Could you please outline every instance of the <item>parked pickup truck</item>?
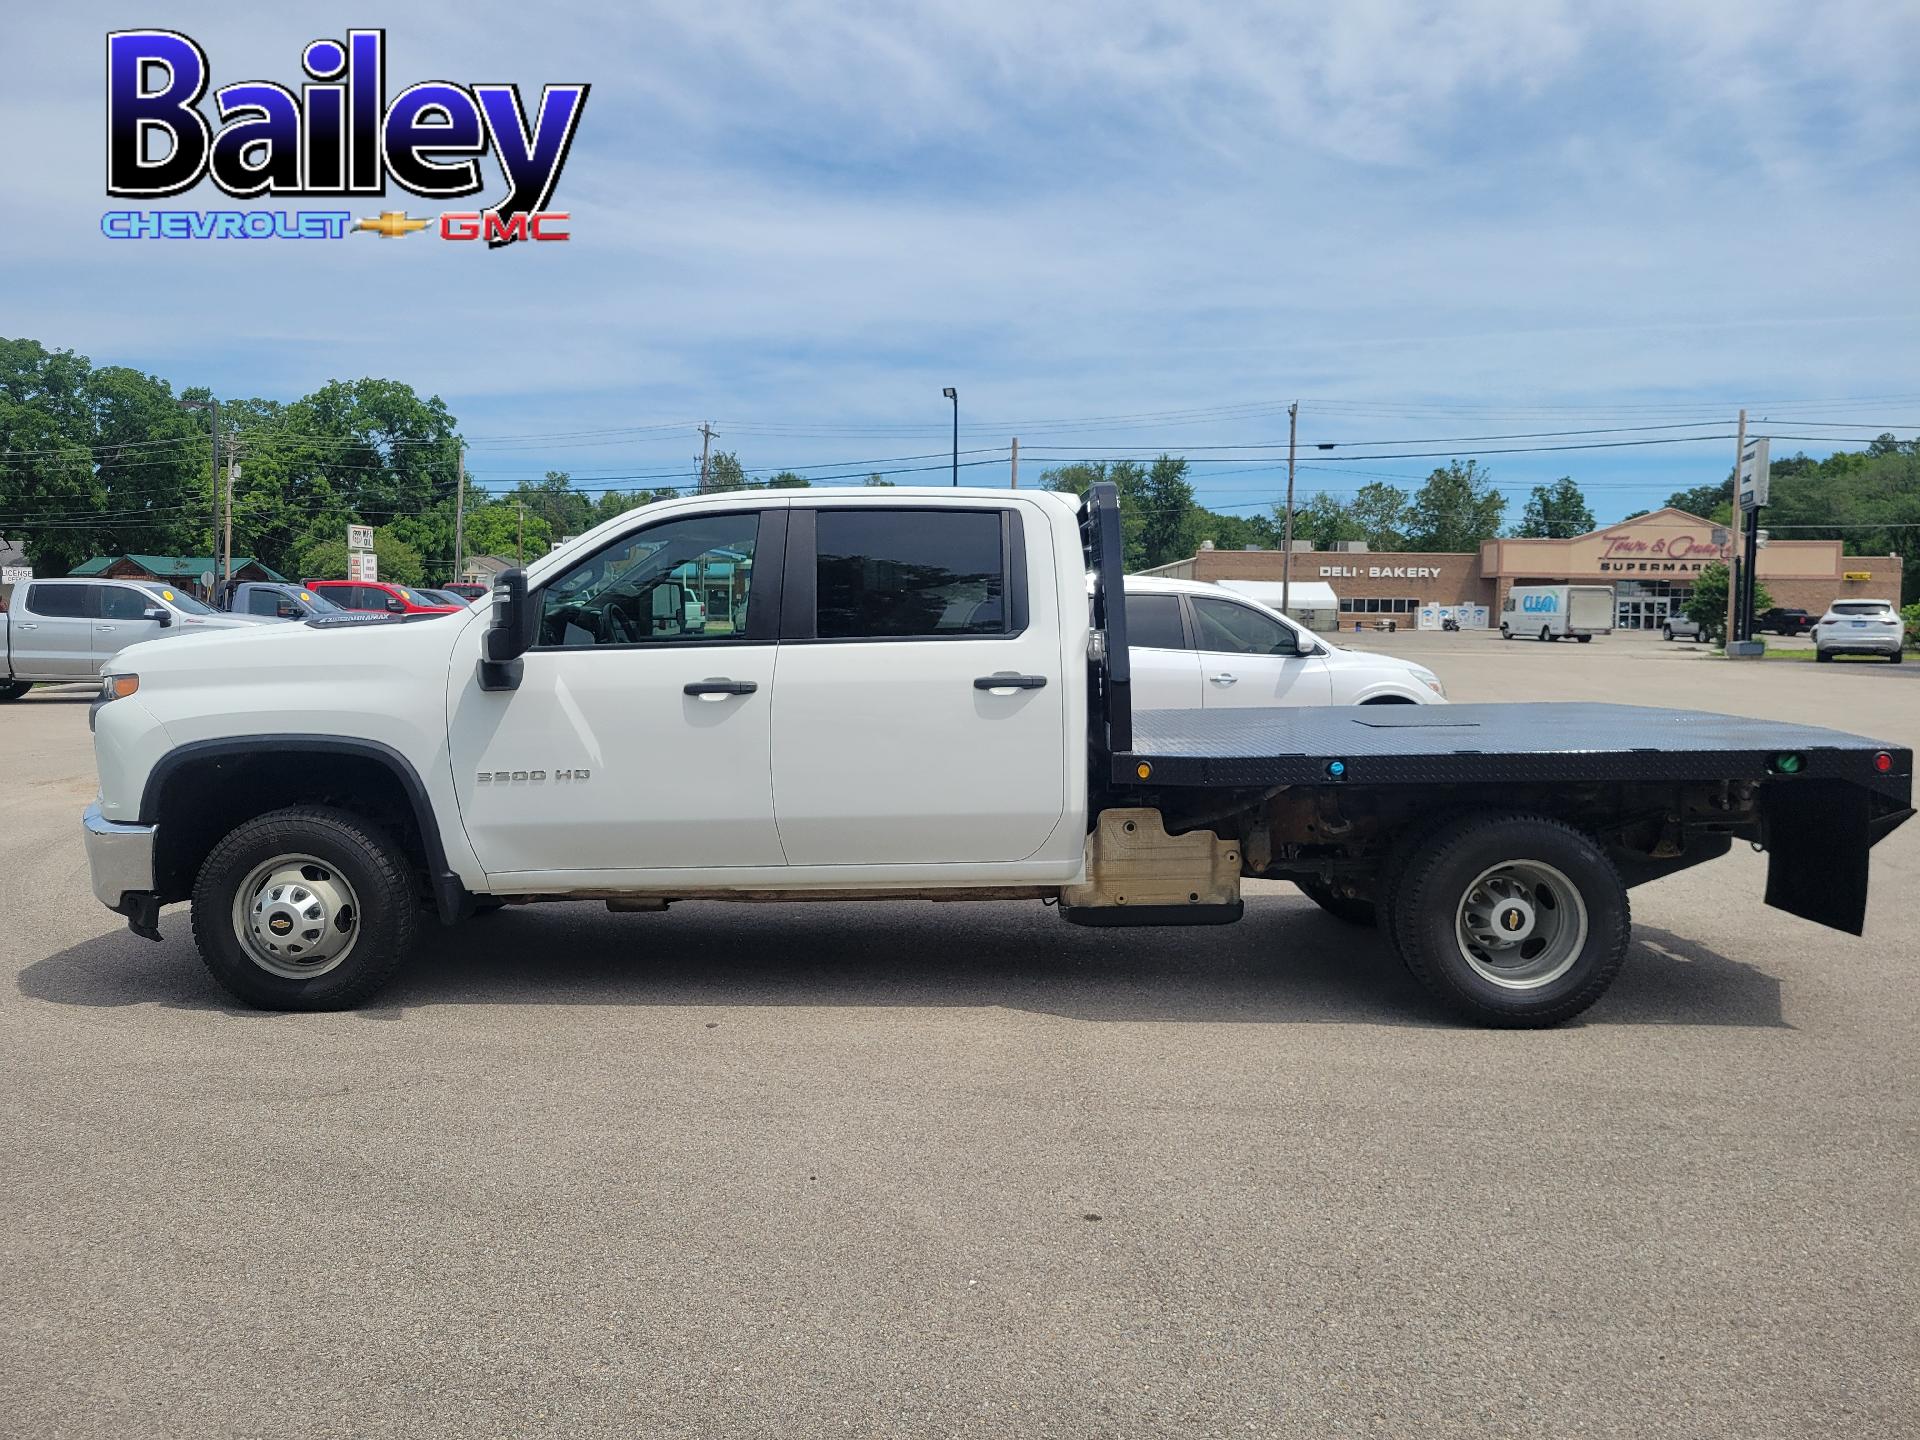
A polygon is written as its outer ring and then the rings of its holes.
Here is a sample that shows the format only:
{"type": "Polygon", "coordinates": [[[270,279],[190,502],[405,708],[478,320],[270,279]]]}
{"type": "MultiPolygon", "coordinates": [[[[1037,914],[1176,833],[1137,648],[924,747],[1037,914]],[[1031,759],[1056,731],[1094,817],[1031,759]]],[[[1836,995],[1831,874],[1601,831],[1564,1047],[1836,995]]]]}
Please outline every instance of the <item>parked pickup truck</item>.
{"type": "Polygon", "coordinates": [[[231,587],[226,597],[225,610],[269,622],[326,619],[340,624],[375,619],[371,613],[345,609],[320,593],[299,585],[275,582],[239,582],[231,587]]]}
{"type": "Polygon", "coordinates": [[[37,579],[15,587],[9,603],[0,613],[0,653],[4,653],[4,672],[0,674],[0,702],[17,700],[36,684],[95,680],[109,660],[126,646],[158,638],[254,626],[250,619],[218,614],[186,592],[161,582],[79,579],[37,579]]]}
{"type": "Polygon", "coordinates": [[[95,708],[100,795],[82,822],[96,896],[154,940],[163,904],[188,900],[199,954],[217,981],[249,1004],[286,1009],[340,1008],[371,996],[408,952],[423,905],[448,924],[501,904],[596,899],[619,911],[658,911],[679,900],[1033,899],[1083,926],[1206,925],[1240,919],[1244,876],[1288,879],[1336,917],[1382,927],[1415,975],[1452,1011],[1489,1024],[1538,1027],[1575,1016],[1606,990],[1628,950],[1628,890],[1754,842],[1772,852],[1767,903],[1854,934],[1864,924],[1869,848],[1911,815],[1911,750],[1830,730],[1680,711],[1576,703],[1134,710],[1117,497],[1101,484],[1083,501],[1049,492],[865,490],[684,496],[623,514],[499,582],[491,603],[459,616],[304,626],[139,647],[115,661],[95,708]],[[704,623],[688,625],[681,591],[705,595],[704,623]]]}

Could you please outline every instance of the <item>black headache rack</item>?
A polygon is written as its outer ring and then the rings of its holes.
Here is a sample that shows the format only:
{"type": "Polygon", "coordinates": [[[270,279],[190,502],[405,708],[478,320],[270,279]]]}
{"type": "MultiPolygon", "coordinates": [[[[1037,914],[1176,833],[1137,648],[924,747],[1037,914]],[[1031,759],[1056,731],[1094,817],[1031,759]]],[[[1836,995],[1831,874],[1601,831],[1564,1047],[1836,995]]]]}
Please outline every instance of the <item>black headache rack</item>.
{"type": "Polygon", "coordinates": [[[1684,710],[1574,703],[1132,711],[1126,643],[1123,561],[1116,491],[1107,484],[1092,486],[1081,510],[1081,532],[1093,585],[1093,625],[1105,637],[1091,655],[1090,735],[1095,784],[1119,804],[1149,802],[1153,795],[1195,789],[1258,792],[1288,787],[1477,793],[1497,802],[1503,788],[1751,784],[1757,796],[1757,836],[1771,857],[1765,902],[1822,924],[1859,934],[1864,918],[1869,848],[1912,816],[1912,749],[1829,729],[1684,710]]]}

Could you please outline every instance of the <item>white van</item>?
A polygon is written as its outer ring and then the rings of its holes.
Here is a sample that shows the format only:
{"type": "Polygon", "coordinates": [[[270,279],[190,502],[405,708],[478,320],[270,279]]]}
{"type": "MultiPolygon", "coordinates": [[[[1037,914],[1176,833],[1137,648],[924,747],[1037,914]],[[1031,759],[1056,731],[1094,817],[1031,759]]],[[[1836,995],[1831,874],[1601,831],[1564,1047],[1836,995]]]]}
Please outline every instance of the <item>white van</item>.
{"type": "Polygon", "coordinates": [[[1500,628],[1504,640],[1527,634],[1546,642],[1569,636],[1587,644],[1595,634],[1611,634],[1615,620],[1615,597],[1611,586],[1571,585],[1514,587],[1503,602],[1500,628]]]}

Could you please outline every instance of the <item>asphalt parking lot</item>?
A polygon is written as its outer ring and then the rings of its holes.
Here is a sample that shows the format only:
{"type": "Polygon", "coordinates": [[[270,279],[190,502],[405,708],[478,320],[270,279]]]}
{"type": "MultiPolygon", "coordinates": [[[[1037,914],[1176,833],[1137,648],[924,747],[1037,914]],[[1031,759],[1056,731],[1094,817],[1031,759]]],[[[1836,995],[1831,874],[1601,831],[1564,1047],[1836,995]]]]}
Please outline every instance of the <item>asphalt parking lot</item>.
{"type": "MultiPolygon", "coordinates": [[[[0,714],[0,1095],[0,1415],[18,1436],[782,1435],[1841,1436],[1911,1434],[1920,1423],[1920,1076],[1913,936],[1920,927],[1920,823],[1877,849],[1867,938],[1855,941],[1761,907],[1763,859],[1750,853],[1635,891],[1636,947],[1615,989],[1579,1023],[1547,1033],[1477,1032],[1440,1021],[1379,939],[1333,922],[1286,885],[1261,886],[1242,925],[1217,931],[1080,931],[1036,905],[679,906],[666,916],[611,915],[589,904],[510,911],[439,935],[367,1012],[277,1017],[234,1009],[199,969],[179,907],[157,946],[130,936],[89,894],[77,817],[94,789],[84,693],[41,690],[0,714]]],[[[1408,633],[1356,642],[1431,664],[1459,699],[1604,699],[1770,715],[1920,744],[1920,692],[1894,678],[1917,667],[1722,662],[1638,636],[1573,646],[1408,633]]]]}

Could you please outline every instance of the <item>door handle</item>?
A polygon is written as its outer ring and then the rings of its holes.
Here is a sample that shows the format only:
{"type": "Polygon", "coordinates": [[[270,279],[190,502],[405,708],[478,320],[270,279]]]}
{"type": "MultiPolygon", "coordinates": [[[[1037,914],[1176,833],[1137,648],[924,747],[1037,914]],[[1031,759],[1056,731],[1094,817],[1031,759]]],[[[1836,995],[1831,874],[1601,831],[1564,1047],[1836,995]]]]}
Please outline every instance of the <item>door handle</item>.
{"type": "Polygon", "coordinates": [[[117,627],[110,624],[100,624],[95,626],[96,632],[105,633],[113,633],[117,627]]]}
{"type": "Polygon", "coordinates": [[[757,689],[757,682],[732,680],[722,677],[710,677],[704,680],[688,682],[682,687],[685,695],[716,699],[727,696],[754,694],[757,689]]]}
{"type": "Polygon", "coordinates": [[[1005,689],[1032,690],[1042,688],[1047,684],[1046,676],[1006,673],[978,677],[972,682],[975,690],[994,691],[1005,689]]]}
{"type": "Polygon", "coordinates": [[[1237,682],[1238,677],[1225,671],[1209,676],[1211,682],[1218,685],[1229,686],[1237,682]]]}
{"type": "Polygon", "coordinates": [[[36,630],[38,627],[38,623],[22,623],[18,628],[28,631],[36,630]]]}

